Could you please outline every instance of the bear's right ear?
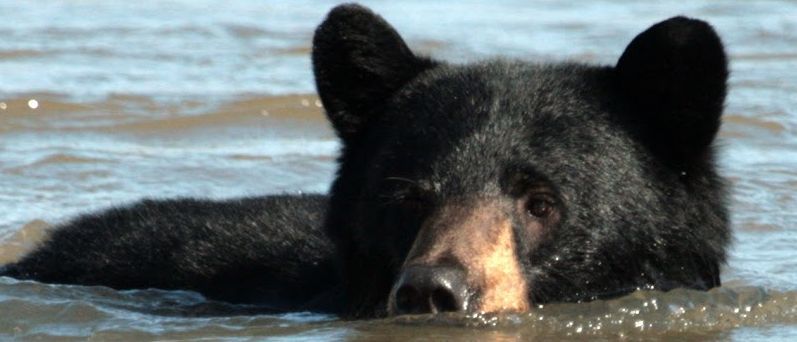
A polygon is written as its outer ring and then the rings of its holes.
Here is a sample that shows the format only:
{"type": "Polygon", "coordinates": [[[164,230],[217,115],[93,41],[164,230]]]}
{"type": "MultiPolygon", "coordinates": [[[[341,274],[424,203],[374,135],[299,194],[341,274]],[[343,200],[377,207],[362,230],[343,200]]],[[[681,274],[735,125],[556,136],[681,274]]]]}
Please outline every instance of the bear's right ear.
{"type": "Polygon", "coordinates": [[[317,89],[328,116],[338,134],[346,142],[360,133],[368,121],[380,113],[389,97],[405,84],[423,71],[432,67],[437,63],[428,59],[416,57],[410,50],[396,31],[380,17],[364,7],[354,4],[345,4],[332,9],[323,23],[316,29],[313,41],[312,60],[317,89]]]}

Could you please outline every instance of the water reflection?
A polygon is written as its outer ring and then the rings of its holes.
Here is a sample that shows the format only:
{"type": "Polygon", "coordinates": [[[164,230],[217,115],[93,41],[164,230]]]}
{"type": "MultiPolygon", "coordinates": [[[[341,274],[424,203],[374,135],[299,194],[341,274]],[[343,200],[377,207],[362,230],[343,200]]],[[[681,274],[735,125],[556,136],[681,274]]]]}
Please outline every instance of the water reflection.
{"type": "MultiPolygon", "coordinates": [[[[206,196],[219,198],[292,191],[324,192],[328,187],[338,146],[315,96],[308,51],[312,31],[330,6],[330,2],[207,1],[139,2],[132,6],[118,2],[70,2],[43,0],[0,2],[0,11],[14,15],[0,22],[3,44],[0,48],[0,177],[0,262],[14,259],[43,237],[45,222],[57,223],[82,212],[125,203],[144,197],[206,196]]],[[[0,339],[96,338],[102,340],[281,337],[286,339],[507,340],[558,339],[565,337],[691,340],[785,338],[797,336],[797,265],[794,260],[797,220],[797,96],[797,51],[797,3],[790,1],[690,1],[622,2],[607,0],[584,2],[511,2],[399,1],[366,3],[396,25],[416,50],[457,63],[497,55],[536,61],[571,60],[611,64],[634,33],[668,16],[683,14],[709,20],[727,43],[732,72],[719,163],[734,185],[732,209],[736,240],[728,266],[723,271],[724,287],[707,293],[677,290],[669,293],[639,292],[617,300],[578,304],[547,305],[526,315],[409,317],[352,323],[314,314],[277,315],[262,313],[268,308],[235,306],[210,302],[191,293],[146,290],[129,292],[98,288],[49,285],[0,279],[0,339]]]]}

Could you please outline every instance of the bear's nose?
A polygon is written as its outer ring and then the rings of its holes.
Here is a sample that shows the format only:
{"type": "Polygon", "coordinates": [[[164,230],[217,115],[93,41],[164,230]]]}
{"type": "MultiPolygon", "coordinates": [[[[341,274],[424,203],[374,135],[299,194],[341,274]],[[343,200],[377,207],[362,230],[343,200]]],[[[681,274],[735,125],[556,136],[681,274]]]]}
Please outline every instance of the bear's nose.
{"type": "Polygon", "coordinates": [[[391,313],[395,315],[466,311],[468,303],[468,290],[466,283],[464,271],[453,267],[433,266],[413,266],[405,269],[391,292],[390,309],[391,313]]]}

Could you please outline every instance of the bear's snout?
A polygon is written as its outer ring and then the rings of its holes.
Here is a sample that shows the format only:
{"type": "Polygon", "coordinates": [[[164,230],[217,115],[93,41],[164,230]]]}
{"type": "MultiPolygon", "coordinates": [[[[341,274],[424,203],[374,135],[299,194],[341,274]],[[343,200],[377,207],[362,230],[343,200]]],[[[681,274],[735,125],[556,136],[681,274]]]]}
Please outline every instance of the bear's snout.
{"type": "Polygon", "coordinates": [[[392,314],[414,314],[452,311],[483,312],[527,311],[529,306],[527,283],[519,263],[511,220],[500,201],[468,200],[442,206],[422,226],[388,297],[388,312],[392,314]]]}

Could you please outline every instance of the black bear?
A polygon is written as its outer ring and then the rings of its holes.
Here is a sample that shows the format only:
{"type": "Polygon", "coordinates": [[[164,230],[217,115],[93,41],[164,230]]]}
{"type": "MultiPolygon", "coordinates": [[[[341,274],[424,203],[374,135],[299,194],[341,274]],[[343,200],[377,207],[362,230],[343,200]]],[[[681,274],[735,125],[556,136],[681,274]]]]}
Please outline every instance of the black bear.
{"type": "Polygon", "coordinates": [[[332,124],[342,142],[338,173],[328,196],[272,196],[220,202],[187,199],[145,202],[79,218],[58,228],[44,244],[18,262],[5,267],[3,274],[23,279],[128,288],[192,289],[219,300],[265,304],[276,310],[318,310],[354,317],[450,311],[477,312],[526,311],[534,304],[561,301],[582,301],[621,295],[639,289],[667,290],[678,287],[706,289],[721,285],[719,275],[730,238],[725,181],[716,172],[713,142],[720,125],[728,73],[722,42],[708,23],[679,16],[656,24],[634,38],[615,66],[592,66],[573,63],[539,64],[498,59],[460,66],[416,56],[388,22],[359,5],[344,5],[334,8],[315,32],[312,56],[318,92],[332,124]]]}

